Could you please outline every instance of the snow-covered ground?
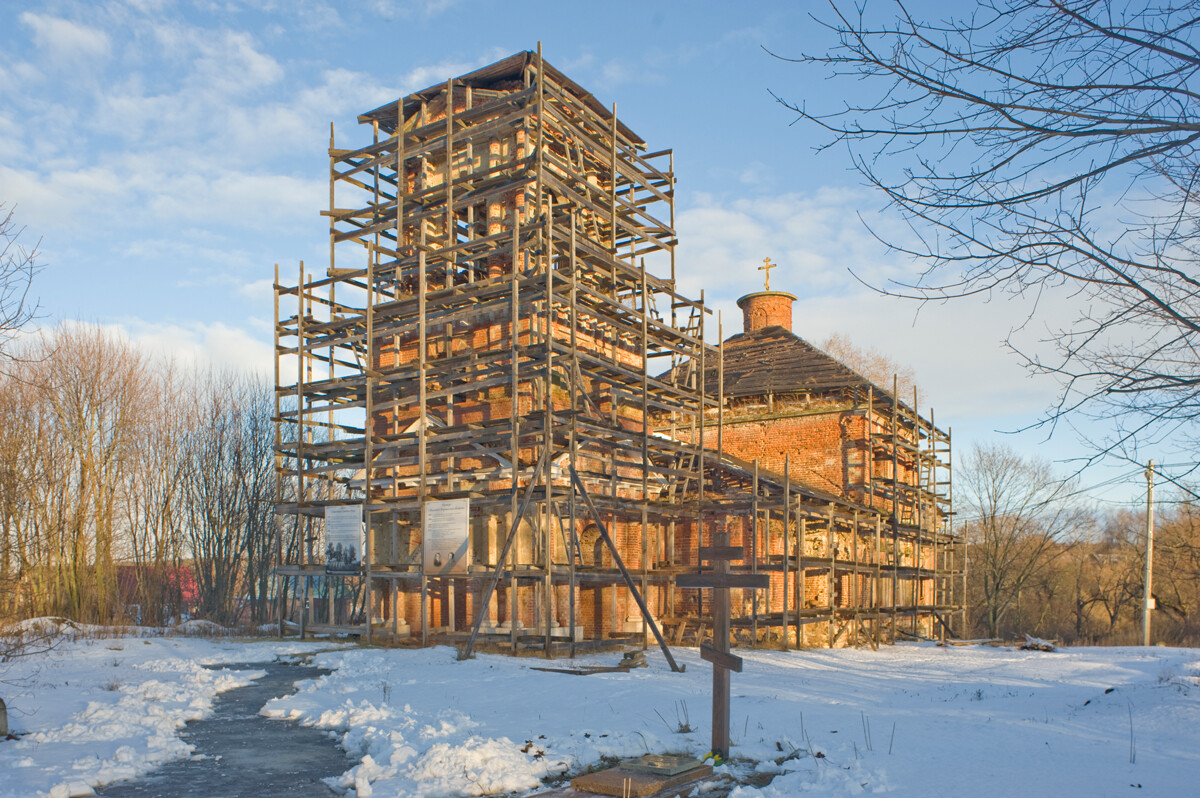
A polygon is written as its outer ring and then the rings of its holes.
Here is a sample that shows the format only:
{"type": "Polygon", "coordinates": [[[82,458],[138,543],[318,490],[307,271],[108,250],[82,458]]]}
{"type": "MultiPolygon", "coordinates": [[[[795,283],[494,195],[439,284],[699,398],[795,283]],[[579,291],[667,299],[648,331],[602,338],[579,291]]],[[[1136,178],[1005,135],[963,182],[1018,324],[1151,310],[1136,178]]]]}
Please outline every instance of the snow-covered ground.
{"type": "MultiPolygon", "coordinates": [[[[1050,652],[905,644],[876,651],[744,652],[745,672],[733,675],[733,763],[717,769],[762,786],[736,787],[735,798],[805,794],[846,795],[885,792],[898,796],[1123,795],[1200,795],[1200,649],[1080,648],[1050,652]]],[[[708,752],[711,670],[692,649],[675,650],[688,672],[674,675],[652,648],[647,669],[583,676],[536,671],[535,667],[568,667],[568,662],[486,655],[458,663],[453,649],[391,650],[344,648],[317,654],[314,662],[335,672],[303,684],[297,694],[271,701],[262,712],[329,729],[362,761],[334,782],[349,796],[448,796],[538,792],[545,777],[580,772],[605,760],[651,752],[702,755],[708,752]]],[[[190,754],[175,734],[184,721],[209,712],[213,695],[253,678],[255,673],[204,670],[200,664],[263,661],[314,649],[310,644],[165,638],[65,642],[38,663],[22,662],[0,679],[23,678],[30,687],[4,689],[19,740],[0,743],[0,796],[38,795],[61,785],[99,784],[136,775],[160,761],[190,754]]],[[[577,665],[615,665],[619,653],[577,659],[577,665]]]]}

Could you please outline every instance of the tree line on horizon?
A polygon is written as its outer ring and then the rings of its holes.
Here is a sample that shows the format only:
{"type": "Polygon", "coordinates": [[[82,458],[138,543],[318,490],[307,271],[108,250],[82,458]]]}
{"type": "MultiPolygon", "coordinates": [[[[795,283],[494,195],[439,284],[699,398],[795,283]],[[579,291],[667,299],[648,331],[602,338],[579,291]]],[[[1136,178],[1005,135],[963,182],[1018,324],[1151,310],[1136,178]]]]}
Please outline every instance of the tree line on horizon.
{"type": "MultiPolygon", "coordinates": [[[[960,463],[955,475],[961,522],[957,530],[967,541],[968,637],[1013,640],[1027,634],[1073,645],[1141,645],[1142,631],[1147,518],[1145,509],[1100,509],[1082,502],[1072,482],[1057,477],[1049,463],[1020,455],[1002,443],[974,447],[960,463]]],[[[1152,643],[1200,646],[1200,503],[1183,491],[1165,494],[1155,505],[1152,592],[1157,607],[1152,614],[1152,643]]]]}

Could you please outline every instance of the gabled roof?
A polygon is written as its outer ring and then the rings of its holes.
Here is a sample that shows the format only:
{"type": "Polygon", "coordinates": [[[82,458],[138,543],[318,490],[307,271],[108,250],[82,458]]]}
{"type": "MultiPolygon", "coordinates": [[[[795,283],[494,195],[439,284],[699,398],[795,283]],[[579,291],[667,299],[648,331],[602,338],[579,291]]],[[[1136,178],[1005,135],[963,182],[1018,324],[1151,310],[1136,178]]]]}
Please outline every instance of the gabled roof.
{"type": "MultiPolygon", "coordinates": [[[[522,78],[526,67],[537,62],[537,53],[530,51],[522,51],[454,79],[454,86],[471,86],[475,88],[487,88],[503,82],[522,78]]],[[[611,120],[612,112],[597,100],[593,95],[543,59],[542,66],[547,76],[563,87],[604,120],[611,120]]],[[[361,124],[377,120],[381,128],[389,133],[395,133],[398,100],[362,114],[357,118],[361,124]]],[[[421,102],[431,99],[445,90],[446,82],[443,81],[404,97],[406,117],[416,112],[421,102]]],[[[620,132],[627,140],[638,146],[644,146],[645,142],[634,132],[618,120],[617,125],[620,132]]]]}
{"type": "MultiPolygon", "coordinates": [[[[891,399],[891,393],[856,372],[833,357],[781,326],[771,326],[729,337],[724,344],[724,395],[729,398],[775,394],[824,391],[832,389],[874,386],[875,393],[891,399]]],[[[713,396],[717,391],[717,366],[706,367],[706,385],[713,396]]]]}

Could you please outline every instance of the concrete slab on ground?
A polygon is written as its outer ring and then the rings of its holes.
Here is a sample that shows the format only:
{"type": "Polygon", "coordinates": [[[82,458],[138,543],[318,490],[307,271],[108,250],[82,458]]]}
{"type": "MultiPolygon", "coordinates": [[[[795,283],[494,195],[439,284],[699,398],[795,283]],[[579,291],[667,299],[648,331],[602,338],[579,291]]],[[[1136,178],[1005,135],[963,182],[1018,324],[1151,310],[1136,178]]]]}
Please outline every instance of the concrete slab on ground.
{"type": "Polygon", "coordinates": [[[704,765],[671,775],[647,772],[622,765],[605,770],[583,775],[572,780],[571,787],[585,795],[603,795],[634,798],[670,798],[675,795],[686,793],[694,783],[711,776],[713,772],[712,766],[704,765]]]}

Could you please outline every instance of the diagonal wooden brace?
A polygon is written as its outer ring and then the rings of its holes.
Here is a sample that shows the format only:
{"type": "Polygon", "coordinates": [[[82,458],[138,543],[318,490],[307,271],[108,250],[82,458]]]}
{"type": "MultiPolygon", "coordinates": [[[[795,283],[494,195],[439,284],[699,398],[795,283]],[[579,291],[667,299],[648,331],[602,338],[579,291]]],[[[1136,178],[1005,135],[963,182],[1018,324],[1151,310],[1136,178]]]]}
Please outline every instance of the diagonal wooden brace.
{"type": "Polygon", "coordinates": [[[656,623],[621,558],[604,522],[593,503],[573,464],[570,469],[573,483],[583,498],[604,542],[608,547],[619,570],[628,588],[639,608],[646,623],[651,629],[661,649],[673,672],[683,672],[684,668],[676,663],[656,623]]]}

